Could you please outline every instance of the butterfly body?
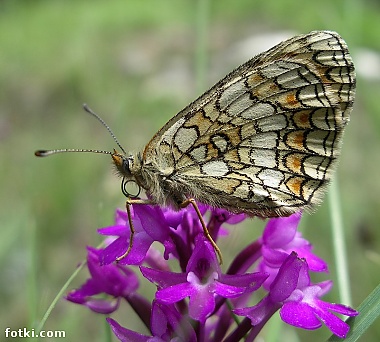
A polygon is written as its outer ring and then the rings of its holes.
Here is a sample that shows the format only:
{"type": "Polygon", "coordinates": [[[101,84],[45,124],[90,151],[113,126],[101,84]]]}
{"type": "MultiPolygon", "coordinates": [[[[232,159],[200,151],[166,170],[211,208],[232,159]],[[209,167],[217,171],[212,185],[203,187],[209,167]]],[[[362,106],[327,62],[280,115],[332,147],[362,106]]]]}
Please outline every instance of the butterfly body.
{"type": "Polygon", "coordinates": [[[178,210],[186,199],[193,198],[203,203],[237,212],[264,217],[286,216],[304,209],[311,209],[319,203],[334,170],[340,147],[343,130],[348,121],[354,98],[355,88],[354,66],[345,43],[336,32],[316,31],[306,35],[294,37],[253,58],[233,71],[209,90],[175,116],[155,134],[142,153],[127,158],[118,154],[113,156],[116,165],[122,176],[135,181],[140,187],[144,188],[154,203],[171,206],[178,210]]]}

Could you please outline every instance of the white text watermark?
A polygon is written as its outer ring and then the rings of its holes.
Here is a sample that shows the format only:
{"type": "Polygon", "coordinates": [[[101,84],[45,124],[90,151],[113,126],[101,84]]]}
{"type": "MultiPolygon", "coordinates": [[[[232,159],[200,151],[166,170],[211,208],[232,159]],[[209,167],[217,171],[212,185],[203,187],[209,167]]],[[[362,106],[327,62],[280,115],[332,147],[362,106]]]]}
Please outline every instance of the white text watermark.
{"type": "Polygon", "coordinates": [[[4,332],[5,334],[5,338],[64,338],[66,337],[66,333],[65,331],[55,330],[42,330],[38,332],[33,329],[22,328],[16,329],[12,329],[9,327],[7,327],[4,332]]]}

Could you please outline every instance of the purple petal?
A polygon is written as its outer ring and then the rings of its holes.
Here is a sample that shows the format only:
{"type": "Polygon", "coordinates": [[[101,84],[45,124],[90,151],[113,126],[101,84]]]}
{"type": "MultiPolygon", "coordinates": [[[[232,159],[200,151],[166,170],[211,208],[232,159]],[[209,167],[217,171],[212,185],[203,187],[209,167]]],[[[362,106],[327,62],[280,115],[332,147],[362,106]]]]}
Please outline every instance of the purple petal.
{"type": "Polygon", "coordinates": [[[305,262],[297,257],[296,253],[291,253],[288,257],[284,262],[279,271],[277,276],[274,280],[270,287],[270,292],[269,294],[273,302],[282,302],[291,295],[291,294],[296,288],[298,283],[300,271],[302,266],[305,262]]]}
{"type": "Polygon", "coordinates": [[[179,341],[183,341],[196,342],[196,336],[194,330],[191,325],[189,321],[181,314],[176,310],[174,306],[170,305],[163,304],[155,300],[154,299],[152,307],[151,330],[154,336],[160,337],[164,341],[170,340],[168,338],[174,337],[169,341],[179,341]]]}
{"type": "Polygon", "coordinates": [[[192,255],[189,260],[186,270],[187,273],[192,272],[201,280],[210,275],[211,273],[216,272],[220,277],[221,271],[219,263],[217,259],[216,254],[214,249],[209,242],[205,240],[203,234],[199,234],[196,239],[195,243],[195,247],[192,255]]]}
{"type": "Polygon", "coordinates": [[[126,237],[120,237],[115,240],[110,244],[104,248],[102,253],[100,257],[101,261],[102,264],[105,265],[112,264],[117,258],[125,253],[129,245],[129,237],[124,236],[126,237]]]}
{"type": "Polygon", "coordinates": [[[359,312],[355,310],[348,306],[341,304],[331,303],[318,300],[318,302],[319,306],[325,310],[329,310],[346,316],[355,316],[359,315],[359,312]]]}
{"type": "Polygon", "coordinates": [[[305,329],[313,330],[321,327],[322,325],[320,321],[316,317],[314,311],[310,306],[305,303],[287,302],[283,306],[280,310],[280,315],[282,320],[287,323],[294,326],[305,329]]]}
{"type": "Polygon", "coordinates": [[[217,281],[215,283],[215,293],[225,298],[234,298],[239,296],[244,293],[245,293],[245,289],[246,288],[242,287],[233,286],[221,283],[217,281]]]}
{"type": "Polygon", "coordinates": [[[229,224],[237,224],[245,220],[248,216],[245,214],[232,214],[228,219],[226,222],[229,224]]]}
{"type": "Polygon", "coordinates": [[[92,279],[88,279],[79,289],[70,291],[66,297],[66,299],[72,302],[79,304],[83,304],[85,303],[87,298],[91,296],[96,295],[102,292],[101,286],[100,286],[99,282],[95,281],[92,279]]]}
{"type": "Polygon", "coordinates": [[[171,286],[157,291],[156,294],[156,298],[157,300],[162,302],[171,304],[179,301],[194,294],[196,291],[192,285],[193,284],[187,283],[182,283],[180,284],[171,286]]]}
{"type": "Polygon", "coordinates": [[[167,315],[168,309],[165,310],[165,304],[162,304],[156,301],[153,301],[152,306],[152,311],[151,322],[150,327],[153,335],[158,337],[163,338],[166,334],[170,336],[171,331],[169,331],[170,328],[175,329],[176,322],[170,322],[175,324],[170,327],[167,315]]]}
{"type": "Polygon", "coordinates": [[[269,248],[265,245],[263,245],[261,251],[262,251],[263,259],[263,263],[267,266],[274,268],[279,268],[287,257],[288,257],[289,253],[281,249],[277,249],[269,248]]]}
{"type": "MultiPolygon", "coordinates": [[[[120,261],[120,264],[138,265],[142,263],[150,247],[154,241],[159,241],[166,246],[165,252],[166,258],[169,253],[174,251],[175,247],[168,241],[170,232],[169,226],[167,225],[162,211],[158,206],[142,205],[133,205],[133,217],[132,219],[135,231],[132,248],[128,255],[120,261]]],[[[102,259],[106,265],[113,262],[127,251],[129,244],[130,231],[128,221],[128,217],[125,212],[117,211],[117,217],[118,225],[107,227],[99,230],[99,233],[105,235],[115,235],[120,237],[105,248],[102,259]]]]}
{"type": "Polygon", "coordinates": [[[158,270],[142,266],[140,266],[140,269],[144,277],[148,279],[150,281],[157,284],[160,288],[165,288],[174,285],[182,283],[187,283],[186,277],[186,273],[178,273],[158,270]]]}
{"type": "Polygon", "coordinates": [[[271,301],[269,296],[266,296],[256,305],[252,307],[240,308],[232,310],[234,313],[241,316],[245,316],[249,318],[254,326],[259,324],[265,319],[278,309],[280,305],[271,301]]]}
{"type": "Polygon", "coordinates": [[[320,288],[320,290],[318,292],[317,296],[320,297],[324,296],[326,294],[331,290],[333,286],[333,282],[330,280],[325,280],[327,281],[323,281],[316,284],[314,284],[320,288]]]}
{"type": "Polygon", "coordinates": [[[90,309],[95,312],[102,314],[110,314],[117,310],[119,306],[120,300],[119,298],[111,301],[110,300],[94,299],[88,300],[85,305],[90,309]]]}
{"type": "Polygon", "coordinates": [[[170,255],[170,254],[174,256],[175,257],[179,256],[178,255],[177,251],[177,247],[175,243],[172,239],[169,239],[163,242],[163,244],[165,249],[164,252],[164,256],[165,260],[168,260],[170,255]]]}
{"type": "MultiPolygon", "coordinates": [[[[128,214],[126,210],[127,209],[117,209],[115,213],[115,223],[118,225],[127,225],[129,220],[128,219],[128,214]]],[[[132,206],[131,211],[131,217],[134,218],[134,211],[132,206]]]]}
{"type": "Polygon", "coordinates": [[[269,220],[263,234],[263,243],[267,245],[272,248],[278,248],[292,241],[296,233],[298,225],[300,221],[301,217],[301,213],[296,213],[288,217],[277,218],[273,218],[269,220]]]}
{"type": "MultiPolygon", "coordinates": [[[[243,292],[251,292],[257,290],[262,284],[268,276],[268,274],[261,272],[255,273],[250,273],[239,275],[228,275],[222,274],[219,281],[216,282],[217,287],[217,291],[223,286],[229,285],[232,288],[236,287],[236,292],[240,291],[237,289],[243,289],[243,292]]],[[[216,292],[224,297],[220,292],[216,292]]]]}
{"type": "Polygon", "coordinates": [[[175,229],[179,226],[183,218],[185,212],[184,210],[176,211],[170,210],[172,209],[165,208],[164,212],[163,212],[165,219],[165,220],[169,226],[175,229]]]}
{"type": "Polygon", "coordinates": [[[130,330],[125,328],[120,325],[114,320],[112,318],[108,318],[106,319],[109,324],[110,325],[113,332],[118,339],[123,342],[147,342],[151,340],[151,336],[146,336],[130,330]]]}
{"type": "Polygon", "coordinates": [[[170,232],[169,227],[166,222],[162,210],[158,206],[140,205],[134,205],[134,211],[136,216],[140,221],[144,231],[154,240],[157,241],[164,242],[167,238],[170,232]]]}
{"type": "MultiPolygon", "coordinates": [[[[127,256],[119,261],[120,264],[126,265],[137,265],[141,264],[145,257],[150,247],[154,241],[149,235],[143,231],[141,232],[135,233],[133,241],[133,246],[131,250],[127,256]]],[[[125,237],[120,237],[111,243],[111,244],[104,248],[102,255],[102,261],[105,265],[115,262],[116,259],[124,254],[127,250],[129,246],[129,238],[125,237]]]]}
{"type": "Polygon", "coordinates": [[[102,251],[91,247],[88,248],[87,264],[91,277],[82,285],[80,289],[72,291],[67,295],[66,299],[75,303],[84,305],[88,307],[92,310],[99,313],[108,314],[114,311],[118,308],[120,297],[127,297],[137,290],[139,284],[137,276],[129,269],[120,265],[101,265],[99,261],[99,257],[102,251]],[[113,297],[112,298],[102,299],[94,298],[94,296],[100,294],[107,294],[113,297]]]}
{"type": "Polygon", "coordinates": [[[215,298],[213,293],[209,290],[209,286],[203,286],[202,288],[198,288],[197,291],[193,291],[193,294],[190,294],[189,307],[189,315],[194,319],[204,323],[207,317],[214,311],[215,305],[215,298]]]}
{"type": "Polygon", "coordinates": [[[321,309],[318,307],[314,307],[314,312],[325,325],[336,335],[341,338],[345,338],[350,328],[349,325],[333,314],[326,310],[321,309]]]}
{"type": "Polygon", "coordinates": [[[125,225],[112,225],[114,226],[110,226],[98,229],[97,231],[100,235],[113,236],[127,236],[129,239],[130,233],[130,228],[125,225]]]}
{"type": "Polygon", "coordinates": [[[98,250],[89,247],[87,261],[88,268],[91,275],[91,281],[89,281],[85,284],[86,288],[82,288],[82,290],[93,291],[97,290],[111,295],[116,297],[127,295],[137,290],[139,282],[136,275],[129,269],[121,265],[101,265],[99,259],[102,254],[102,250],[98,250]]]}
{"type": "MultiPolygon", "coordinates": [[[[298,259],[302,262],[301,267],[299,270],[299,272],[297,286],[298,289],[311,288],[312,288],[312,286],[308,286],[311,284],[310,279],[309,268],[307,262],[303,259],[298,259]]],[[[317,285],[318,291],[317,289],[318,292],[322,289],[318,286],[317,285]]]]}
{"type": "Polygon", "coordinates": [[[318,272],[328,272],[328,264],[321,258],[311,252],[311,249],[305,248],[301,247],[303,248],[299,248],[295,249],[299,257],[302,258],[306,259],[308,266],[311,271],[318,272]]]}
{"type": "MultiPolygon", "coordinates": [[[[119,263],[125,265],[139,265],[143,262],[150,247],[154,241],[149,235],[144,232],[141,232],[134,235],[133,244],[132,248],[126,257],[120,260],[119,263]]],[[[129,242],[125,247],[124,252],[118,255],[119,256],[123,255],[129,246],[129,242]]]]}

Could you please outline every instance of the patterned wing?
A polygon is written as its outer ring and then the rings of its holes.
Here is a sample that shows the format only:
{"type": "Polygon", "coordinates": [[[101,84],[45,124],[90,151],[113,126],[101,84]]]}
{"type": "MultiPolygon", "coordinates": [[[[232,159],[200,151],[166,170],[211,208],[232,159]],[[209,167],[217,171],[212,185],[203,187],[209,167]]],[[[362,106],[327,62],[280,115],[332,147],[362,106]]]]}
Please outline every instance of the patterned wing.
{"type": "Polygon", "coordinates": [[[265,217],[287,215],[305,208],[309,208],[319,202],[331,176],[339,152],[343,128],[348,121],[354,98],[355,86],[354,67],[345,42],[336,32],[318,31],[290,39],[255,57],[235,70],[169,121],[153,138],[145,148],[143,159],[146,165],[153,165],[175,189],[204,203],[227,208],[235,212],[244,212],[265,217]]]}

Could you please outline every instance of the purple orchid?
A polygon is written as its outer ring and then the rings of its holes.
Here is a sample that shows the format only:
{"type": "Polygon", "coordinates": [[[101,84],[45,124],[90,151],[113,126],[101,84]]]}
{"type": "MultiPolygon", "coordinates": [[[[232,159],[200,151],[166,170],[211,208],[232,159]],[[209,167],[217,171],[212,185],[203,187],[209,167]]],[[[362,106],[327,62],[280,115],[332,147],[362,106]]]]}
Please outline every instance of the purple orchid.
{"type": "MultiPolygon", "coordinates": [[[[116,224],[99,230],[100,234],[109,236],[106,241],[108,245],[102,250],[88,248],[88,266],[91,277],[80,289],[70,292],[66,299],[88,307],[95,312],[109,314],[118,309],[122,299],[129,303],[150,331],[149,336],[125,328],[111,318],[107,319],[115,335],[122,341],[236,341],[245,336],[252,342],[270,317],[278,310],[283,321],[291,325],[305,329],[316,329],[322,326],[322,321],[336,336],[346,336],[349,327],[331,312],[341,313],[350,316],[358,315],[356,311],[343,305],[327,303],[320,299],[332,286],[330,280],[312,285],[308,271],[327,272],[327,264],[313,253],[311,245],[297,230],[301,215],[295,214],[288,217],[269,220],[262,236],[238,253],[224,274],[211,244],[204,236],[203,229],[197,214],[192,206],[178,212],[165,208],[148,205],[132,205],[132,218],[135,231],[132,248],[129,254],[119,262],[114,261],[128,249],[130,235],[128,215],[119,209],[116,213],[116,224]],[[127,265],[139,265],[139,270],[145,278],[157,285],[155,297],[152,303],[139,293],[137,277],[127,265]],[[256,306],[242,308],[253,298],[251,294],[261,287],[268,293],[256,306]],[[246,317],[242,322],[236,323],[231,312],[231,306],[234,313],[246,317]],[[163,253],[158,251],[153,244],[156,240],[165,248],[163,253]],[[255,273],[246,273],[249,268],[260,271],[255,273]],[[177,262],[177,272],[171,271],[177,262]]],[[[198,205],[213,241],[229,233],[224,224],[238,224],[247,216],[232,214],[225,210],[198,205]]]]}
{"type": "Polygon", "coordinates": [[[99,258],[102,252],[103,251],[88,247],[87,264],[91,276],[80,289],[71,291],[67,296],[66,299],[75,303],[84,305],[94,311],[99,313],[108,314],[114,311],[118,308],[121,298],[130,296],[138,289],[139,285],[137,276],[128,268],[124,266],[115,264],[105,265],[101,265],[99,258]],[[100,294],[107,294],[109,298],[100,298],[95,297],[100,294]]]}
{"type": "Polygon", "coordinates": [[[264,288],[268,290],[270,285],[276,276],[280,267],[291,252],[295,251],[299,256],[300,258],[304,258],[307,262],[311,271],[320,272],[328,272],[328,267],[326,262],[314,254],[312,252],[312,245],[307,240],[303,238],[301,232],[296,231],[301,218],[301,213],[296,213],[288,217],[280,218],[274,218],[268,221],[262,236],[259,240],[261,243],[261,249],[262,259],[258,267],[260,271],[266,272],[270,275],[264,284],[264,288]]]}
{"type": "Polygon", "coordinates": [[[144,267],[140,267],[142,274],[149,280],[157,284],[159,288],[156,294],[156,299],[161,302],[169,304],[175,303],[189,296],[189,313],[190,317],[203,323],[210,314],[214,311],[215,307],[216,295],[226,298],[234,298],[248,292],[252,292],[258,289],[266,278],[268,274],[262,273],[250,273],[242,275],[226,275],[222,273],[213,248],[209,242],[200,234],[196,240],[194,251],[190,259],[185,273],[165,272],[144,267]]]}
{"type": "MultiPolygon", "coordinates": [[[[203,231],[198,215],[191,205],[187,209],[178,212],[168,208],[161,209],[160,207],[149,205],[134,205],[132,212],[132,219],[135,232],[133,239],[133,247],[126,257],[118,261],[122,264],[131,265],[138,265],[144,262],[149,249],[155,240],[164,245],[165,249],[164,255],[166,260],[171,255],[180,260],[180,264],[184,270],[194,247],[193,241],[198,234],[203,231]]],[[[128,250],[130,235],[131,235],[127,213],[117,209],[116,214],[115,225],[103,228],[98,230],[99,234],[103,235],[116,237],[102,252],[101,259],[104,264],[109,264],[115,261],[118,257],[123,255],[128,250]]],[[[202,214],[210,211],[210,215],[207,226],[211,234],[216,241],[220,229],[223,223],[236,224],[245,219],[246,215],[234,215],[223,209],[212,209],[205,205],[200,204],[199,209],[202,214]]],[[[221,235],[225,234],[224,230],[221,235]]]]}
{"type": "Polygon", "coordinates": [[[272,314],[280,308],[280,315],[282,320],[291,325],[301,328],[310,330],[320,328],[322,325],[321,320],[336,335],[341,338],[345,337],[348,332],[349,328],[347,324],[331,313],[331,311],[348,316],[357,316],[358,312],[344,305],[328,303],[318,299],[330,290],[332,285],[332,281],[328,281],[316,284],[311,284],[308,265],[305,259],[298,258],[297,253],[293,252],[285,259],[275,279],[271,284],[269,293],[256,306],[239,309],[235,309],[234,313],[250,318],[253,326],[258,326],[269,319],[272,314]]]}
{"type": "MultiPolygon", "coordinates": [[[[174,250],[174,246],[170,239],[170,229],[166,222],[162,211],[156,206],[140,205],[133,206],[132,217],[135,233],[133,239],[133,246],[129,254],[124,258],[120,260],[121,264],[137,265],[142,263],[145,257],[147,252],[154,241],[160,241],[166,248],[166,257],[174,250]]],[[[130,230],[127,213],[117,209],[116,216],[116,225],[103,228],[98,230],[100,235],[119,236],[103,250],[102,257],[103,264],[109,264],[115,261],[117,257],[121,256],[128,250],[130,235],[130,230]]]]}

